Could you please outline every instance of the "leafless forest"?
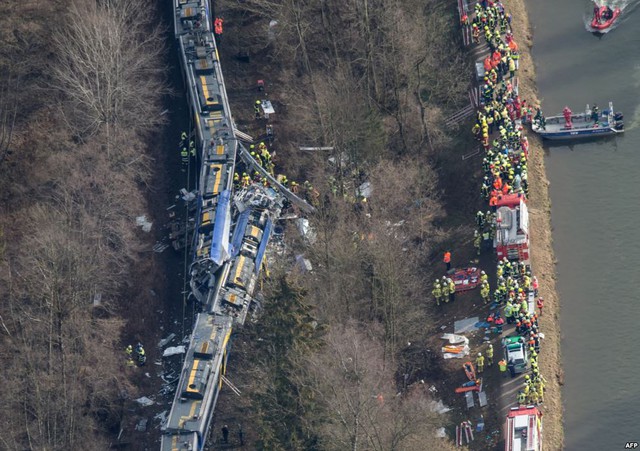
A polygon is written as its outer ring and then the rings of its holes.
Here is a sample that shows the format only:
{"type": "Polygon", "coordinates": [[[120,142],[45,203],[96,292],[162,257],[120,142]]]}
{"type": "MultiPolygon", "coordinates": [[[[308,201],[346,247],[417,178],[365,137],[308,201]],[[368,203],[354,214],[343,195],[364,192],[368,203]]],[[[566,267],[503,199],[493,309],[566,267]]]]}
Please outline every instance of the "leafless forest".
{"type": "MultiPolygon", "coordinates": [[[[442,247],[461,238],[467,231],[450,225],[445,192],[455,176],[441,168],[458,142],[454,132],[443,129],[442,118],[466,102],[467,62],[459,55],[453,5],[441,0],[245,0],[224,0],[217,7],[226,14],[225,46],[248,49],[278,83],[286,112],[278,163],[291,179],[310,180],[320,193],[317,212],[310,220],[318,238],[311,244],[289,236],[289,246],[313,261],[313,274],[290,273],[291,261],[280,261],[265,284],[266,306],[258,322],[241,333],[242,373],[234,378],[245,394],[238,408],[245,408],[255,431],[249,434],[264,450],[405,450],[448,449],[433,433],[439,424],[428,408],[429,394],[420,380],[438,376],[437,362],[417,350],[433,332],[436,320],[428,297],[442,247]],[[296,152],[301,142],[333,147],[329,153],[296,152]],[[356,188],[368,180],[375,191],[365,204],[356,194],[356,188]],[[271,36],[266,25],[274,19],[278,24],[271,36]]],[[[107,449],[121,422],[123,393],[135,391],[134,381],[123,368],[122,339],[142,272],[147,270],[144,238],[135,228],[135,216],[147,211],[157,132],[166,126],[161,119],[161,97],[169,92],[165,77],[169,56],[156,3],[148,0],[24,0],[18,8],[6,1],[0,5],[0,382],[5,389],[0,407],[0,449],[73,450],[107,449]]],[[[456,175],[463,190],[468,173],[461,169],[456,175]]]]}

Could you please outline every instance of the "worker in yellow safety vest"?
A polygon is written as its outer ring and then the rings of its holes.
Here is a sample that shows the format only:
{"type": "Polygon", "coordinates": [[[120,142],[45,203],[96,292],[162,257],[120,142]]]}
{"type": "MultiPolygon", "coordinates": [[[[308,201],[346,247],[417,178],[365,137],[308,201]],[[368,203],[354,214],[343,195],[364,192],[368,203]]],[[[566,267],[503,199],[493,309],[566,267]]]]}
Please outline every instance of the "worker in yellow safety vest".
{"type": "Polygon", "coordinates": [[[484,367],[484,358],[481,353],[478,353],[478,355],[476,359],[476,364],[477,372],[479,373],[483,373],[484,367]]]}
{"type": "Polygon", "coordinates": [[[436,302],[437,306],[439,306],[442,295],[442,290],[440,285],[439,280],[436,280],[434,287],[432,291],[432,294],[436,302]]]}
{"type": "Polygon", "coordinates": [[[507,362],[503,359],[501,359],[498,364],[499,366],[499,370],[503,378],[506,377],[507,373],[507,362]]]}
{"type": "Polygon", "coordinates": [[[442,286],[442,296],[445,303],[448,303],[450,299],[449,296],[450,292],[449,289],[449,285],[447,281],[445,281],[442,286]]]}
{"type": "Polygon", "coordinates": [[[487,365],[490,366],[491,366],[493,362],[494,350],[492,344],[489,344],[486,353],[487,361],[487,365]]]}

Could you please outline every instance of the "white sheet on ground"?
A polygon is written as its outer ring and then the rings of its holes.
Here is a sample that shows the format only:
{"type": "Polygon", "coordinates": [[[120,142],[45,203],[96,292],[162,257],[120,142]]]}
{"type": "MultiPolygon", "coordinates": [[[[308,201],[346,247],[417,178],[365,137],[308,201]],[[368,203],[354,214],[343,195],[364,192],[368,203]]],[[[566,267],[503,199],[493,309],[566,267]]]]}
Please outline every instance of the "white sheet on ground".
{"type": "Polygon", "coordinates": [[[461,335],[446,333],[440,338],[449,341],[449,343],[453,344],[457,344],[461,343],[468,344],[469,340],[465,336],[461,335]]]}
{"type": "Polygon", "coordinates": [[[457,321],[455,321],[454,326],[454,334],[458,334],[474,330],[474,325],[479,321],[479,317],[473,317],[471,318],[467,318],[457,321]]]}

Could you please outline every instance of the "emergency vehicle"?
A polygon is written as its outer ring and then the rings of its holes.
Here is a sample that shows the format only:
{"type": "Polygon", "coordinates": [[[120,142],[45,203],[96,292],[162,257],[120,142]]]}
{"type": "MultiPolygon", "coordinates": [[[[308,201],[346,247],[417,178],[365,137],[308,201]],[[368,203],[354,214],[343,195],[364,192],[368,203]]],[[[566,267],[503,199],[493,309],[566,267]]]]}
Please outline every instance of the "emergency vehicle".
{"type": "Polygon", "coordinates": [[[507,417],[505,425],[505,451],[542,451],[542,413],[534,406],[520,406],[512,408],[507,417]]]}
{"type": "Polygon", "coordinates": [[[507,194],[498,199],[495,223],[496,229],[494,241],[498,259],[506,257],[510,260],[517,260],[523,262],[528,262],[529,258],[528,209],[527,209],[525,196],[521,194],[507,194]]]}

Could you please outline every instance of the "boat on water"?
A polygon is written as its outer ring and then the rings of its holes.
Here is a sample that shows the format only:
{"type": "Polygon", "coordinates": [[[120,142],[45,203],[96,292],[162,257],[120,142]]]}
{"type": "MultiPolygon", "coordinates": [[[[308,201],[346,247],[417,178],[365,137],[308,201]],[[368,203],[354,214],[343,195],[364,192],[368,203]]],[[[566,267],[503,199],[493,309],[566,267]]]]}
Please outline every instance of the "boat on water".
{"type": "Polygon", "coordinates": [[[532,126],[532,130],[540,135],[542,138],[552,140],[568,140],[590,138],[598,136],[606,136],[619,134],[624,132],[624,125],[622,113],[614,112],[612,102],[609,102],[609,109],[599,112],[594,105],[593,111],[587,104],[585,111],[574,115],[569,108],[565,107],[562,115],[555,116],[534,120],[532,126]]]}
{"type": "Polygon", "coordinates": [[[595,3],[594,11],[594,15],[591,22],[591,27],[594,31],[599,32],[606,32],[614,23],[621,14],[621,9],[617,7],[612,9],[611,7],[607,6],[599,6],[595,3]]]}

